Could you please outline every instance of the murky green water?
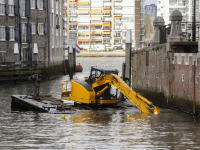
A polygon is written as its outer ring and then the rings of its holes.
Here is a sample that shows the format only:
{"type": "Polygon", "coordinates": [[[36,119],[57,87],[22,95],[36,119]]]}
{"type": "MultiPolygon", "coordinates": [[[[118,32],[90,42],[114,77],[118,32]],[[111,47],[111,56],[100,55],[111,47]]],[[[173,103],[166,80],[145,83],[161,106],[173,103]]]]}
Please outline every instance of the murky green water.
{"type": "MultiPolygon", "coordinates": [[[[13,94],[28,94],[33,88],[33,82],[21,82],[17,84],[9,83],[4,83],[0,84],[0,149],[80,149],[153,149],[178,149],[182,150],[189,149],[200,149],[200,120],[194,121],[193,116],[166,109],[160,109],[162,113],[158,116],[139,114],[139,110],[135,107],[131,107],[128,109],[119,109],[109,108],[105,110],[78,110],[75,114],[67,115],[65,121],[61,120],[61,115],[48,114],[42,113],[25,112],[11,113],[11,100],[10,96],[13,94]],[[127,115],[131,115],[129,119],[127,119],[127,115]]],[[[105,66],[114,68],[118,68],[121,73],[121,65],[124,60],[123,58],[77,58],[77,62],[79,62],[83,65],[84,71],[76,75],[76,77],[81,78],[89,75],[90,67],[91,65],[98,66],[105,66]]],[[[63,80],[67,80],[69,76],[65,76],[49,81],[42,81],[41,86],[41,94],[51,94],[59,99],[60,95],[61,84],[63,80]]]]}

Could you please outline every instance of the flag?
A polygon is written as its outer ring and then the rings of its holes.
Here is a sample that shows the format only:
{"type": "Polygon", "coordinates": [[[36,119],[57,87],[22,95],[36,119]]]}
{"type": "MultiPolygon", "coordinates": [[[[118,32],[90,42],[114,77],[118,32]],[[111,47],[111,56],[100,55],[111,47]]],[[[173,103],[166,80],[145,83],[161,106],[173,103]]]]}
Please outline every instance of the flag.
{"type": "Polygon", "coordinates": [[[81,49],[76,43],[76,52],[79,53],[80,53],[81,49]]]}

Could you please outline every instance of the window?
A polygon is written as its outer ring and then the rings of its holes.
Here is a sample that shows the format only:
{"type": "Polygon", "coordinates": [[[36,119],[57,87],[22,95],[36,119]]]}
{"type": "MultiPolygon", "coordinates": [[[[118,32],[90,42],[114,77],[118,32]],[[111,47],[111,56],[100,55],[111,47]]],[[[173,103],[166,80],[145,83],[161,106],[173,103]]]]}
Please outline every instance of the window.
{"type": "Polygon", "coordinates": [[[54,13],[54,0],[52,0],[52,13],[54,13]]]}
{"type": "Polygon", "coordinates": [[[60,15],[62,15],[62,3],[64,3],[60,0],[60,15]]]}
{"type": "Polygon", "coordinates": [[[0,51],[0,63],[6,62],[6,51],[0,51]]]}
{"type": "Polygon", "coordinates": [[[56,14],[58,14],[58,1],[56,1],[56,14]]]}
{"type": "Polygon", "coordinates": [[[31,0],[31,9],[35,9],[35,0],[31,0]]]}
{"type": "Polygon", "coordinates": [[[196,76],[196,84],[198,84],[198,76],[196,76]]]}
{"type": "Polygon", "coordinates": [[[0,0],[0,15],[5,15],[5,0],[0,0]]]}
{"type": "Polygon", "coordinates": [[[0,26],[0,41],[5,41],[6,34],[5,33],[5,26],[0,26]]]}
{"type": "Polygon", "coordinates": [[[43,10],[43,0],[37,0],[37,6],[38,10],[43,10]]]}
{"type": "Polygon", "coordinates": [[[158,78],[158,72],[156,72],[156,78],[158,78]]]}
{"type": "Polygon", "coordinates": [[[21,23],[21,37],[22,43],[27,43],[27,28],[26,23],[21,23]]]}
{"type": "Polygon", "coordinates": [[[52,35],[52,48],[54,48],[54,35],[52,35]]]}
{"type": "Polygon", "coordinates": [[[44,24],[43,23],[39,23],[38,26],[38,34],[40,35],[44,35],[44,24]]]}
{"type": "Polygon", "coordinates": [[[52,22],[52,27],[54,27],[54,14],[52,12],[52,20],[51,18],[52,22]]]}
{"type": "Polygon", "coordinates": [[[21,17],[25,17],[25,0],[21,0],[19,1],[20,9],[20,15],[21,17]]]}
{"type": "Polygon", "coordinates": [[[56,29],[56,35],[57,47],[59,47],[59,36],[58,38],[59,34],[59,29],[56,29]]]}
{"type": "Polygon", "coordinates": [[[182,82],[184,82],[184,74],[182,74],[182,82]]]}
{"type": "Polygon", "coordinates": [[[146,51],[146,66],[149,66],[149,51],[146,51]]]}
{"type": "Polygon", "coordinates": [[[36,29],[35,22],[31,22],[32,32],[32,34],[36,34],[36,29]]]}
{"type": "Polygon", "coordinates": [[[10,0],[8,1],[9,7],[9,16],[14,16],[14,0],[10,0]]]}
{"type": "Polygon", "coordinates": [[[10,27],[10,41],[15,41],[15,32],[14,27],[10,27]]]}

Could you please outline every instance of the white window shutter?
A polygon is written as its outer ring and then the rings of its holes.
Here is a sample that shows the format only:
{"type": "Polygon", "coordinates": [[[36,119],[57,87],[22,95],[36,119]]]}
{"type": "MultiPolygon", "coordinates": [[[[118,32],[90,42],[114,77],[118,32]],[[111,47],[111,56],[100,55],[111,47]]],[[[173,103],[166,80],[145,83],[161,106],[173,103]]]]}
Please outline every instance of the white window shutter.
{"type": "Polygon", "coordinates": [[[39,6],[40,0],[37,0],[37,9],[39,9],[39,6]]]}

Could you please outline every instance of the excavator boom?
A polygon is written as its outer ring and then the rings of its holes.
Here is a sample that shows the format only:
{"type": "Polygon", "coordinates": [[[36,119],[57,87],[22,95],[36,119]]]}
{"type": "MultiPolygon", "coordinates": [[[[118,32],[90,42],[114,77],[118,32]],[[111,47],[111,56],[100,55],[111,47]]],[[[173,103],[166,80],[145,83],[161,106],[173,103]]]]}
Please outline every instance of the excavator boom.
{"type": "Polygon", "coordinates": [[[153,103],[147,100],[147,99],[143,97],[138,93],[137,93],[126,84],[118,75],[112,74],[106,74],[101,76],[95,80],[97,81],[92,84],[92,88],[94,88],[102,85],[107,83],[114,86],[122,93],[137,107],[144,113],[146,114],[153,113],[153,110],[148,106],[152,104],[153,103]]]}

